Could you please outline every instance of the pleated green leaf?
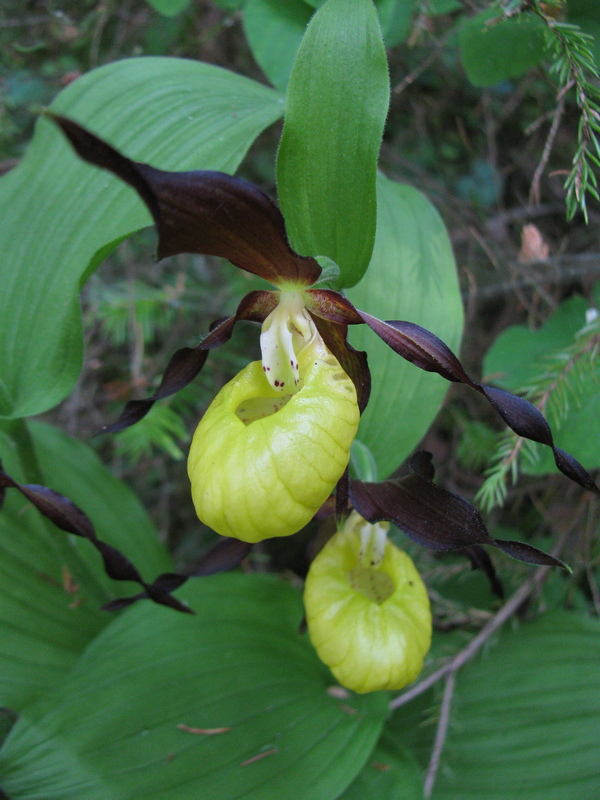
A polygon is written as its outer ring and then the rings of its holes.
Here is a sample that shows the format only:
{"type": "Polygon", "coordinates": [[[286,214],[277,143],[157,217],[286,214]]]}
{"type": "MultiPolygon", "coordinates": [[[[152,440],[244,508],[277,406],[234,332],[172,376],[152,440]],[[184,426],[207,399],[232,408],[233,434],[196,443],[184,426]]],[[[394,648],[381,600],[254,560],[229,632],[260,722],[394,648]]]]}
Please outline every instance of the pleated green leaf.
{"type": "Polygon", "coordinates": [[[432,800],[565,800],[597,800],[600,756],[600,622],[575,613],[552,612],[514,632],[506,632],[495,647],[484,658],[463,671],[458,677],[447,742],[432,800]]]}
{"type": "MultiPolygon", "coordinates": [[[[42,119],[29,149],[21,164],[0,181],[0,237],[2,244],[0,310],[3,361],[0,382],[0,416],[17,417],[41,413],[64,398],[76,380],[81,365],[82,338],[78,293],[81,283],[120,240],[151,222],[148,212],[134,192],[112,176],[81,162],[56,128],[42,119]]],[[[70,116],[115,145],[132,158],[169,170],[212,169],[233,173],[256,136],[282,114],[284,104],[278,94],[262,85],[213,66],[186,60],[159,58],[140,58],[116,62],[93,71],[68,86],[50,107],[55,111],[70,116]]]]}
{"type": "Polygon", "coordinates": [[[180,615],[146,602],[133,607],[111,624],[94,642],[58,691],[24,712],[0,751],[1,788],[14,800],[41,798],[45,800],[136,800],[148,796],[156,800],[282,800],[333,800],[345,789],[366,762],[378,738],[387,710],[387,695],[383,693],[339,699],[327,692],[332,676],[318,660],[306,638],[297,634],[302,608],[299,592],[288,585],[264,575],[220,574],[186,586],[181,595],[197,612],[196,616],[180,615]]]}
{"type": "Polygon", "coordinates": [[[373,751],[366,765],[353,782],[340,797],[339,800],[423,800],[423,790],[420,767],[410,752],[398,744],[395,739],[384,730],[382,737],[373,751]]]}
{"type": "MultiPolygon", "coordinates": [[[[378,198],[377,237],[368,275],[347,294],[357,307],[382,319],[408,320],[428,328],[456,351],[460,343],[463,315],[454,257],[444,223],[426,197],[413,188],[379,176],[377,184],[378,198]]],[[[372,391],[369,404],[361,419],[358,436],[375,456],[381,480],[394,470],[417,446],[437,412],[448,388],[448,383],[438,376],[423,371],[404,361],[364,326],[357,326],[350,329],[350,342],[358,349],[367,351],[372,375],[372,391]]]]}
{"type": "Polygon", "coordinates": [[[293,67],[288,87],[285,122],[277,162],[277,179],[280,202],[292,246],[303,255],[327,256],[340,266],[342,286],[351,286],[358,282],[368,266],[373,246],[376,222],[376,166],[389,100],[389,79],[385,54],[376,11],[371,0],[328,0],[311,19],[293,67]]]}
{"type": "MultiPolygon", "coordinates": [[[[51,524],[16,490],[10,489],[7,494],[0,521],[0,704],[17,709],[62,681],[88,643],[113,617],[99,610],[101,604],[124,592],[124,586],[108,579],[104,574],[101,558],[88,542],[68,535],[51,524]]],[[[29,430],[43,479],[50,487],[66,494],[86,511],[94,523],[99,538],[125,551],[134,561],[145,577],[152,579],[172,566],[151,521],[135,496],[104,467],[90,448],[45,423],[28,423],[29,430]]],[[[15,441],[8,434],[11,426],[5,423],[0,429],[0,454],[6,471],[18,482],[28,481],[16,457],[15,441]]]]}

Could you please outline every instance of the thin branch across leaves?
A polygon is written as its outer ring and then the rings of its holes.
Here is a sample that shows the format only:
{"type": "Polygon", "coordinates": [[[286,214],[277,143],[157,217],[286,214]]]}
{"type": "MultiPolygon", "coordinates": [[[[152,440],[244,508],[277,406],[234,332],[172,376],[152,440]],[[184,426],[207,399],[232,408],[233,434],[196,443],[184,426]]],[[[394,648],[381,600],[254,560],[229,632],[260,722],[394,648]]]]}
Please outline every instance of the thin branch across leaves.
{"type": "MultiPolygon", "coordinates": [[[[297,255],[288,244],[283,217],[274,202],[260,189],[241,179],[213,171],[167,172],[131,160],[75,122],[64,117],[48,114],[83,160],[112,173],[135,189],[152,214],[159,235],[158,258],[184,253],[217,255],[273,284],[276,290],[252,291],[241,300],[234,316],[215,322],[210,332],[195,348],[182,348],[172,356],[157,391],[150,398],[129,402],[116,422],[104,429],[107,433],[121,430],[144,418],[156,401],[169,396],[188,385],[204,366],[210,350],[227,342],[237,321],[248,320],[264,324],[286,303],[298,303],[299,327],[305,324],[317,335],[354,386],[359,412],[367,406],[371,387],[366,353],[354,350],[347,342],[348,325],[366,324],[396,353],[422,370],[437,373],[450,382],[463,383],[484,396],[516,434],[551,447],[558,470],[588,491],[600,493],[590,474],[571,456],[555,446],[550,428],[542,414],[529,402],[505,391],[472,381],[456,356],[436,335],[412,322],[394,320],[384,321],[354,307],[340,292],[315,286],[322,269],[314,258],[297,255]]],[[[487,574],[497,595],[502,592],[491,562],[481,545],[493,545],[526,563],[565,566],[562,562],[524,543],[492,539],[477,509],[465,500],[434,484],[430,454],[418,453],[410,460],[408,475],[378,483],[348,481],[347,470],[326,490],[329,495],[339,479],[335,506],[338,519],[346,518],[350,504],[367,522],[391,521],[417,543],[437,551],[460,551],[487,574]]],[[[225,537],[191,574],[165,574],[147,584],[125,556],[98,540],[90,520],[70,500],[42,486],[20,485],[0,470],[0,494],[10,487],[19,490],[60,529],[86,537],[101,552],[107,573],[114,579],[139,582],[142,593],[112,602],[106,608],[118,609],[145,597],[180,610],[189,610],[170,594],[192,575],[205,575],[235,566],[249,552],[251,542],[225,537]]],[[[270,361],[263,345],[263,365],[268,379],[275,392],[289,391],[290,379],[298,383],[298,364],[290,361],[270,361]]]]}

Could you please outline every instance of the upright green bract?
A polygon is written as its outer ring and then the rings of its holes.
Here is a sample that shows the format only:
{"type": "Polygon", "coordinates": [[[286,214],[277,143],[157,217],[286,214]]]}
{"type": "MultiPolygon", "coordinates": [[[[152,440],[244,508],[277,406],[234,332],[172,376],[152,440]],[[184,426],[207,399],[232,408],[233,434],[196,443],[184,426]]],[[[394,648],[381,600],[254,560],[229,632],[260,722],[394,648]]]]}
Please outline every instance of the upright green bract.
{"type": "Polygon", "coordinates": [[[295,62],[288,88],[285,123],[277,160],[278,193],[292,248],[304,255],[326,255],[340,266],[342,286],[352,286],[360,280],[370,261],[376,231],[376,172],[379,149],[389,102],[389,80],[386,58],[376,11],[371,0],[328,0],[312,18],[295,62]]]}

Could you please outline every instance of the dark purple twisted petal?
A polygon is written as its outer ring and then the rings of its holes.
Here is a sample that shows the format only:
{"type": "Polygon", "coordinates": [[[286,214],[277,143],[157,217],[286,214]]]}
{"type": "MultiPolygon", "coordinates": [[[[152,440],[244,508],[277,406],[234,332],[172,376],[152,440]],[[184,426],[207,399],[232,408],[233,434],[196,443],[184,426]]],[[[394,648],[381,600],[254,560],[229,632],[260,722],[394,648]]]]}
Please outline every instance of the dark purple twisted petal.
{"type": "Polygon", "coordinates": [[[555,446],[549,425],[539,410],[528,401],[501,389],[477,383],[469,377],[453,352],[437,337],[429,331],[413,323],[402,321],[383,321],[361,311],[357,311],[362,319],[394,351],[423,370],[437,373],[449,381],[466,384],[484,396],[501,416],[509,427],[518,435],[549,446],[552,450],[557,468],[564,474],[587,490],[600,494],[600,490],[589,474],[576,459],[555,446]]]}
{"type": "Polygon", "coordinates": [[[128,159],[111,146],[70,119],[47,112],[46,116],[57,124],[80,157],[89,163],[109,171],[136,190],[152,214],[159,236],[158,257],[162,258],[181,253],[196,253],[227,258],[231,263],[276,285],[283,281],[309,286],[319,278],[322,269],[314,259],[296,254],[288,243],[283,216],[269,196],[247,181],[216,171],[168,172],[128,159]]]}
{"type": "Polygon", "coordinates": [[[251,549],[252,545],[235,539],[223,538],[212,548],[186,573],[163,573],[151,583],[145,582],[132,562],[116,548],[98,538],[92,523],[85,513],[68,498],[47,487],[34,484],[19,484],[6,473],[0,465],[0,489],[14,488],[22,494],[48,519],[62,530],[88,539],[101,555],[107,575],[114,580],[137,582],[144,590],[131,597],[115,599],[104,606],[104,610],[116,611],[127,607],[140,599],[147,599],[185,613],[194,613],[189,607],[172,596],[173,592],[186,582],[190,577],[205,576],[231,569],[239,564],[251,549]]]}
{"type": "Polygon", "coordinates": [[[209,351],[227,342],[231,337],[235,323],[241,320],[262,322],[277,304],[277,294],[269,291],[253,291],[246,295],[239,304],[236,314],[219,322],[213,326],[209,334],[194,348],[186,347],[175,352],[168,364],[158,389],[151,397],[141,400],[129,401],[116,421],[102,429],[101,433],[115,433],[136,423],[148,413],[156,401],[170,396],[188,385],[198,374],[206,362],[209,351]]]}
{"type": "Polygon", "coordinates": [[[443,551],[454,551],[481,545],[491,545],[497,547],[516,559],[529,563],[568,568],[559,560],[527,544],[495,539],[490,535],[478,510],[464,499],[436,485],[424,474],[425,460],[431,455],[420,453],[418,462],[411,461],[410,466],[418,469],[401,478],[392,479],[379,483],[366,483],[354,480],[350,484],[350,501],[359,514],[372,523],[386,520],[392,522],[417,543],[434,550],[443,551]]]}
{"type": "Polygon", "coordinates": [[[133,596],[114,600],[104,606],[104,610],[115,611],[131,605],[141,599],[150,599],[163,605],[167,605],[184,612],[195,613],[170,594],[184,584],[190,577],[205,577],[220,572],[229,570],[239,565],[251,550],[252,544],[246,543],[236,539],[223,537],[189,570],[184,573],[165,573],[161,575],[151,584],[146,584],[146,590],[133,596]]]}
{"type": "Polygon", "coordinates": [[[326,289],[311,289],[306,292],[306,306],[313,315],[334,322],[347,325],[354,324],[360,324],[364,321],[360,314],[350,301],[338,292],[326,289]]]}
{"type": "MultiPolygon", "coordinates": [[[[156,586],[146,584],[137,569],[127,557],[116,548],[98,538],[92,522],[83,511],[68,498],[45,486],[34,484],[21,484],[12,479],[0,466],[0,488],[15,488],[28,499],[38,510],[43,515],[61,530],[87,539],[101,555],[107,575],[114,580],[135,582],[141,585],[145,591],[138,596],[150,596],[155,602],[175,608],[181,611],[189,612],[188,608],[170,595],[172,589],[166,590],[160,585],[156,586]]],[[[114,600],[115,608],[120,608],[130,604],[129,600],[123,603],[114,600]]]]}

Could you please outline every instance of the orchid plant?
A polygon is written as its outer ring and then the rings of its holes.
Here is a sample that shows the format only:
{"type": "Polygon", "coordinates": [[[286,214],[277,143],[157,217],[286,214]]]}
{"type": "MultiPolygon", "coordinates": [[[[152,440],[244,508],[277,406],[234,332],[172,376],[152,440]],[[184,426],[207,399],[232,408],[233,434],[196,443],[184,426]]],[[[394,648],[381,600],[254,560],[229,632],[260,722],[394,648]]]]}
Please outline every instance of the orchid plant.
{"type": "MultiPolygon", "coordinates": [[[[223,536],[249,544],[273,537],[293,535],[307,524],[336,490],[336,515],[343,529],[317,558],[307,585],[308,628],[325,663],[338,658],[333,630],[344,632],[357,626],[354,610],[345,624],[337,601],[331,600],[331,613],[322,609],[334,583],[328,565],[337,564],[347,597],[387,616],[385,636],[378,632],[378,623],[368,617],[355,643],[348,648],[351,667],[336,664],[334,672],[343,684],[358,691],[398,688],[415,679],[427,651],[431,625],[426,592],[410,560],[386,540],[385,522],[393,521],[411,539],[435,550],[460,551],[487,574],[496,593],[502,593],[491,562],[481,544],[492,544],[525,563],[565,566],[562,562],[525,543],[493,539],[476,509],[466,501],[434,484],[430,454],[420,453],[410,460],[410,475],[376,484],[347,479],[350,448],[372,388],[366,354],[353,349],[347,341],[348,325],[365,324],[395,352],[421,369],[467,385],[484,396],[516,434],[551,447],[558,470],[587,490],[600,492],[590,475],[574,458],[555,446],[547,421],[531,403],[508,392],[472,381],[450,349],[430,331],[408,321],[383,321],[357,308],[340,292],[318,286],[323,272],[315,258],[299,256],[289,245],[283,216],[271,198],[248,181],[215,171],[168,172],[133,161],[69,118],[48,113],[82,159],[112,173],[135,189],[152,214],[159,235],[158,258],[184,253],[217,255],[271,283],[276,289],[252,291],[241,300],[234,315],[214,323],[209,334],[195,348],[183,348],[173,355],[155,394],[146,400],[130,401],[107,433],[121,430],[144,418],[155,402],[187,386],[203,367],[210,350],[228,341],[238,320],[260,322],[262,361],[252,362],[219,392],[197,427],[187,462],[193,499],[199,518],[223,536]],[[374,642],[387,641],[375,651],[377,670],[369,662],[374,642]],[[410,609],[416,609],[417,622],[411,621],[410,609]],[[354,661],[368,659],[361,669],[354,661]],[[351,505],[354,516],[346,521],[351,505]]],[[[145,587],[142,594],[108,604],[118,609],[144,596],[184,610],[171,593],[189,576],[163,575],[147,586],[121,555],[100,544],[94,534],[83,532],[100,549],[113,576],[137,580],[145,587]]],[[[213,569],[229,567],[241,559],[249,548],[224,541],[213,569]]],[[[80,524],[71,522],[65,529],[80,533],[80,524]]],[[[45,514],[46,497],[36,504],[45,514]]],[[[60,526],[60,513],[49,514],[60,526]]],[[[15,486],[5,475],[4,486],[15,486]]]]}
{"type": "MultiPolygon", "coordinates": [[[[0,614],[9,623],[0,640],[0,705],[14,710],[5,742],[0,724],[0,795],[74,797],[174,797],[335,798],[399,793],[421,798],[420,775],[411,795],[404,751],[385,747],[390,729],[418,727],[395,708],[449,674],[438,729],[446,724],[457,661],[441,664],[434,582],[399,546],[404,535],[421,547],[462,557],[484,573],[497,598],[504,590],[487,549],[492,546],[527,564],[570,569],[564,562],[526,543],[493,537],[475,506],[434,481],[433,455],[416,448],[450,384],[462,384],[482,396],[517,435],[548,446],[560,473],[595,495],[599,487],[577,459],[557,447],[545,418],[534,404],[470,377],[457,357],[462,316],[456,272],[443,222],[422,194],[378,173],[378,158],[391,93],[382,30],[402,5],[384,0],[249,0],[243,11],[247,30],[262,30],[266,16],[302,40],[290,71],[267,74],[277,90],[212,66],[177,59],[137,58],[110,64],[73,82],[42,117],[28,155],[0,185],[5,207],[0,228],[8,232],[0,305],[6,354],[0,385],[0,500],[2,510],[0,614]],[[53,428],[23,419],[55,407],[73,387],[80,365],[78,288],[115,244],[151,221],[158,232],[158,259],[189,253],[217,256],[258,281],[229,317],[216,319],[199,342],[174,352],[152,396],[130,401],[104,433],[116,433],[137,423],[211,367],[210,352],[228,343],[239,321],[253,323],[261,353],[218,391],[197,423],[188,458],[190,509],[222,538],[195,563],[177,571],[142,508],[88,447],[53,428]],[[253,571],[261,541],[302,533],[312,540],[305,587],[253,571]],[[284,125],[277,156],[277,200],[235,173],[255,136],[283,115],[284,125]],[[416,680],[425,666],[426,678],[393,701],[382,690],[398,690],[416,680]],[[361,469],[356,453],[371,453],[377,469],[361,469]],[[137,593],[122,591],[110,580],[138,584],[137,593]],[[379,772],[394,788],[377,789],[379,772]],[[359,786],[364,766],[368,792],[359,786]]],[[[478,690],[485,735],[497,733],[488,708],[514,702],[514,673],[525,698],[524,720],[544,669],[544,709],[576,721],[581,741],[589,739],[588,696],[555,704],[556,695],[583,680],[570,652],[556,668],[538,657],[527,631],[504,652],[478,690]]],[[[541,620],[536,642],[589,655],[591,623],[564,619],[541,620]]],[[[527,597],[519,589],[466,646],[473,653],[527,597]]],[[[528,769],[547,770],[547,761],[519,752],[528,769]]],[[[461,690],[471,692],[474,668],[461,690]]]]}

